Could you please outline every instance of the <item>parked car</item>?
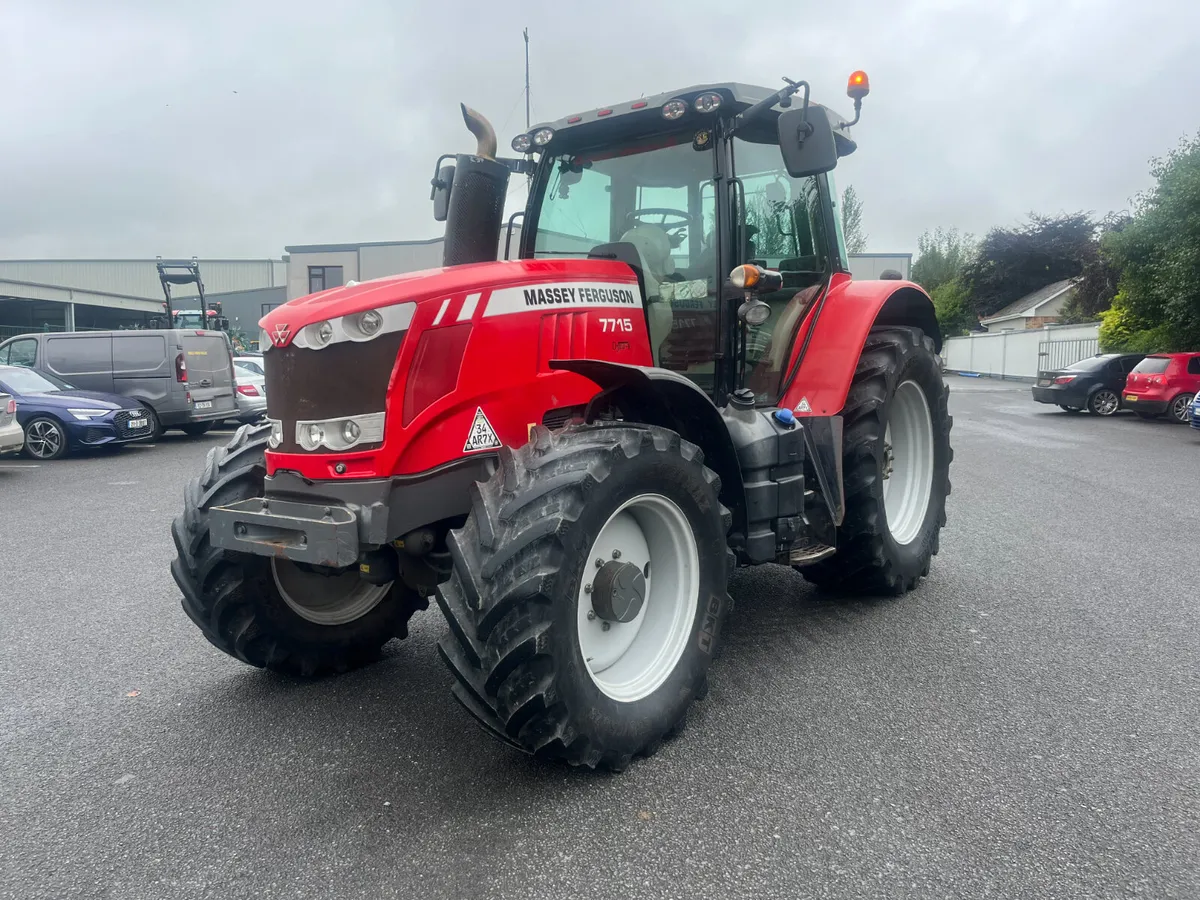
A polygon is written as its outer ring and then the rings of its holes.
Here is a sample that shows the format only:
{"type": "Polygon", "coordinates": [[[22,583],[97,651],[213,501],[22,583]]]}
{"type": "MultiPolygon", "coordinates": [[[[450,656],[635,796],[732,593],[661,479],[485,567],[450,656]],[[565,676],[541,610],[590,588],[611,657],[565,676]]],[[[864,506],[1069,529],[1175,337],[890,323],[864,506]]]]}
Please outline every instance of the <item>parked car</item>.
{"type": "Polygon", "coordinates": [[[236,401],[239,414],[237,420],[242,423],[248,424],[256,422],[266,414],[267,402],[265,384],[265,374],[262,368],[262,359],[240,357],[234,357],[234,365],[236,381],[236,401]]]}
{"type": "Polygon", "coordinates": [[[42,460],[56,460],[76,448],[110,446],[151,438],[153,431],[149,410],[133,400],[114,394],[81,390],[57,377],[26,367],[0,365],[0,390],[13,396],[16,402],[16,417],[24,432],[23,446],[27,455],[42,460]]]}
{"type": "Polygon", "coordinates": [[[17,408],[15,398],[10,394],[0,392],[0,456],[16,453],[20,452],[24,445],[24,431],[16,416],[17,408]]]}
{"type": "Polygon", "coordinates": [[[1199,391],[1193,399],[1190,409],[1190,423],[1192,428],[1200,429],[1200,393],[1199,391]]]}
{"type": "Polygon", "coordinates": [[[1038,380],[1032,390],[1033,399],[1038,402],[1056,405],[1065,410],[1076,412],[1085,409],[1098,416],[1110,416],[1123,406],[1122,395],[1127,376],[1143,358],[1144,354],[1098,354],[1060,369],[1040,373],[1038,380]]]}
{"type": "Polygon", "coordinates": [[[178,428],[191,435],[203,434],[219,421],[237,414],[230,338],[225,333],[175,329],[31,334],[19,336],[0,343],[0,365],[28,366],[48,376],[63,379],[82,389],[126,396],[148,411],[155,436],[165,429],[178,428]]]}
{"type": "Polygon", "coordinates": [[[1123,394],[1124,402],[1144,418],[1155,418],[1165,413],[1175,422],[1187,424],[1194,395],[1200,390],[1200,352],[1154,354],[1148,356],[1133,369],[1127,380],[1123,394]]]}

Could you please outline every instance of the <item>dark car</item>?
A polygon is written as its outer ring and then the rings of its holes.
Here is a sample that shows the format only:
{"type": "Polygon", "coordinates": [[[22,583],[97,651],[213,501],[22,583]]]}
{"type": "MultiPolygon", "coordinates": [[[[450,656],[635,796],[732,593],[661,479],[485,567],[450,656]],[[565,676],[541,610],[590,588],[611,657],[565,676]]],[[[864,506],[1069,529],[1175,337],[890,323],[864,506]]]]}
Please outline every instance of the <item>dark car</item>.
{"type": "Polygon", "coordinates": [[[153,432],[152,422],[146,409],[135,401],[114,394],[77,390],[70,384],[54,376],[21,366],[0,366],[0,390],[14,396],[17,406],[17,420],[25,430],[25,453],[40,460],[58,459],[74,448],[110,446],[148,438],[153,432]]]}
{"type": "Polygon", "coordinates": [[[1127,375],[1144,359],[1144,354],[1099,354],[1060,369],[1042,372],[1032,390],[1033,399],[1038,402],[1056,405],[1065,410],[1076,412],[1085,409],[1098,416],[1109,416],[1124,407],[1123,392],[1127,375]]]}

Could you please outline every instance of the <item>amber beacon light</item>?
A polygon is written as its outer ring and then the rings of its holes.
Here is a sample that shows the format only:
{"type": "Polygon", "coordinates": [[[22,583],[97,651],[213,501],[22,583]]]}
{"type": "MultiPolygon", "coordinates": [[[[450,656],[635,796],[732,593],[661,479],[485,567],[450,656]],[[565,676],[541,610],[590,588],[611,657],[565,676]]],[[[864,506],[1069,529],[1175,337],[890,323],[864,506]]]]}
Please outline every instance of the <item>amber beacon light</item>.
{"type": "Polygon", "coordinates": [[[854,72],[850,75],[848,81],[847,94],[851,99],[860,100],[869,94],[870,88],[869,79],[867,75],[864,71],[859,70],[854,72]]]}

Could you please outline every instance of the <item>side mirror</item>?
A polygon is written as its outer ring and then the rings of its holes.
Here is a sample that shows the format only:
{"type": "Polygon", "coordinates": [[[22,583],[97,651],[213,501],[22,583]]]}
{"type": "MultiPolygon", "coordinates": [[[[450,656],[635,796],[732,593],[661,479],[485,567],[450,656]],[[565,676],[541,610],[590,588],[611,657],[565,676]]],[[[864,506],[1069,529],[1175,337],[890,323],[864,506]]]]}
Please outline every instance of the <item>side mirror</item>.
{"type": "Polygon", "coordinates": [[[434,220],[440,222],[445,222],[448,216],[449,202],[453,184],[455,169],[455,165],[447,165],[440,168],[433,184],[432,198],[434,205],[434,220]]]}
{"type": "Polygon", "coordinates": [[[821,106],[809,105],[805,108],[786,110],[779,115],[777,124],[779,145],[786,169],[792,177],[801,178],[826,173],[836,168],[838,157],[833,129],[826,110],[821,106]]]}

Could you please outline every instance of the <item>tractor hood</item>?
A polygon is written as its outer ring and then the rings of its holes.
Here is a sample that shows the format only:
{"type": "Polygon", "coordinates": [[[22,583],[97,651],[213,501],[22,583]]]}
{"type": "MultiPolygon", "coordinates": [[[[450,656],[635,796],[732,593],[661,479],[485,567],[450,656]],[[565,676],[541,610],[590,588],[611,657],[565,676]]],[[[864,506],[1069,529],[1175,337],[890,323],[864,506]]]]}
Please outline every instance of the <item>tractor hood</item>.
{"type": "MultiPolygon", "coordinates": [[[[501,302],[506,307],[518,304],[587,308],[588,303],[607,303],[606,284],[629,295],[621,301],[640,308],[642,301],[633,271],[626,264],[610,260],[570,259],[485,262],[419,271],[340,287],[298,298],[270,311],[259,323],[264,332],[260,347],[289,347],[304,328],[375,310],[383,312],[405,304],[445,303],[467,294],[471,312],[458,311],[459,322],[473,316],[476,309],[480,315],[499,315],[501,302]]],[[[411,322],[415,311],[410,306],[402,321],[411,322]]]]}

